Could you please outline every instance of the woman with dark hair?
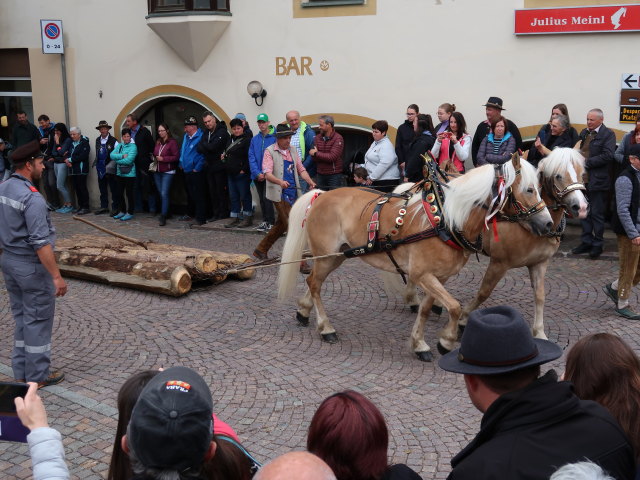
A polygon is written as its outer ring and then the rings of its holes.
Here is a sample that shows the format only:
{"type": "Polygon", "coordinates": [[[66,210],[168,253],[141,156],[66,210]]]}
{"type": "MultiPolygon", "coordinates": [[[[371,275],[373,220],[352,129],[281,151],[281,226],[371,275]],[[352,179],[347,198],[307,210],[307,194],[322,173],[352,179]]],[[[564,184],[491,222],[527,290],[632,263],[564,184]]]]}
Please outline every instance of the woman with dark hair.
{"type": "Polygon", "coordinates": [[[87,186],[87,179],[89,171],[89,164],[90,144],[88,138],[82,135],[79,127],[73,127],[69,130],[72,143],[68,158],[64,159],[69,169],[69,174],[72,178],[74,189],[77,197],[78,205],[73,214],[82,215],[90,213],[89,204],[89,194],[87,186]]]}
{"type": "Polygon", "coordinates": [[[477,167],[488,163],[500,165],[506,163],[516,151],[516,141],[512,134],[508,131],[508,122],[502,115],[498,119],[491,123],[491,132],[483,139],[478,152],[477,161],[477,167]]]}
{"type": "Polygon", "coordinates": [[[387,137],[388,125],[387,121],[383,120],[378,120],[372,126],[372,130],[373,142],[365,155],[365,162],[364,166],[367,171],[368,177],[365,183],[382,192],[391,192],[400,182],[400,177],[395,150],[391,142],[387,137]]]}
{"type": "Polygon", "coordinates": [[[401,174],[405,169],[410,147],[414,136],[414,121],[419,112],[419,107],[415,104],[410,104],[406,110],[406,119],[397,129],[395,147],[396,154],[398,159],[398,164],[401,174]]]}
{"type": "Polygon", "coordinates": [[[421,478],[418,474],[404,464],[388,465],[388,430],[383,416],[374,404],[363,395],[354,391],[344,391],[333,395],[324,400],[312,418],[308,433],[307,450],[321,458],[330,466],[338,480],[417,480],[421,478]]]}
{"type": "Polygon", "coordinates": [[[558,146],[567,147],[574,147],[579,140],[578,132],[571,125],[567,105],[560,103],[553,106],[549,120],[546,124],[542,126],[537,135],[534,143],[529,150],[526,158],[532,165],[537,166],[540,160],[547,155],[542,147],[546,147],[549,151],[558,146]],[[562,132],[561,134],[562,138],[558,140],[558,126],[556,123],[555,134],[552,126],[553,120],[561,115],[565,117],[561,121],[562,132]]]}
{"type": "Polygon", "coordinates": [[[128,479],[133,476],[128,456],[122,449],[122,437],[126,434],[132,411],[142,390],[146,385],[158,372],[158,370],[146,370],[135,374],[127,379],[121,387],[117,397],[118,421],[111,460],[107,476],[107,480],[115,480],[128,479]]]}
{"type": "Polygon", "coordinates": [[[407,157],[405,167],[405,181],[413,182],[417,182],[423,179],[423,167],[425,163],[422,156],[433,147],[435,140],[433,133],[433,125],[430,114],[418,114],[414,120],[414,138],[411,144],[407,157]]]}
{"type": "Polygon", "coordinates": [[[66,181],[68,174],[68,167],[65,160],[68,158],[72,147],[72,141],[66,125],[60,122],[55,124],[54,131],[54,139],[53,144],[50,149],[50,157],[46,160],[53,160],[56,179],[56,185],[58,192],[63,196],[63,205],[60,209],[56,210],[59,213],[70,213],[73,209],[70,193],[66,186],[66,181]]]}
{"type": "Polygon", "coordinates": [[[434,132],[437,135],[442,133],[446,131],[449,127],[449,121],[451,116],[456,110],[455,104],[447,103],[443,103],[438,107],[437,114],[438,119],[440,123],[435,127],[434,132]]]}
{"type": "Polygon", "coordinates": [[[438,165],[446,169],[446,163],[452,163],[457,171],[461,173],[465,173],[465,161],[471,157],[472,137],[466,133],[466,122],[462,113],[453,111],[448,121],[448,126],[444,132],[438,134],[432,150],[433,156],[437,159],[438,165]]]}
{"type": "Polygon", "coordinates": [[[618,336],[607,333],[596,333],[582,338],[572,347],[567,356],[564,379],[573,383],[576,395],[583,400],[593,400],[606,407],[618,422],[627,435],[634,449],[636,458],[640,457],[640,360],[627,343],[618,336]]]}
{"type": "Polygon", "coordinates": [[[630,145],[640,143],[640,112],[636,118],[636,122],[634,130],[627,133],[623,136],[615,152],[614,156],[616,160],[619,164],[629,165],[629,160],[628,158],[630,145]]]}
{"type": "MultiPolygon", "coordinates": [[[[234,430],[214,414],[213,419],[213,440],[216,444],[216,451],[214,457],[205,465],[202,479],[207,480],[250,480],[261,464],[252,457],[241,444],[234,430]]],[[[128,456],[122,449],[122,438],[126,433],[133,409],[143,389],[159,371],[155,370],[146,370],[135,374],[126,380],[121,387],[117,397],[118,421],[111,460],[106,480],[126,480],[132,478],[133,474],[128,456]]]]}
{"type": "Polygon", "coordinates": [[[171,185],[175,176],[179,158],[179,149],[176,141],[172,136],[169,128],[166,123],[160,123],[157,128],[158,136],[153,153],[153,158],[156,163],[155,182],[161,197],[161,208],[159,222],[159,226],[165,226],[168,213],[170,201],[170,193],[171,185]]]}

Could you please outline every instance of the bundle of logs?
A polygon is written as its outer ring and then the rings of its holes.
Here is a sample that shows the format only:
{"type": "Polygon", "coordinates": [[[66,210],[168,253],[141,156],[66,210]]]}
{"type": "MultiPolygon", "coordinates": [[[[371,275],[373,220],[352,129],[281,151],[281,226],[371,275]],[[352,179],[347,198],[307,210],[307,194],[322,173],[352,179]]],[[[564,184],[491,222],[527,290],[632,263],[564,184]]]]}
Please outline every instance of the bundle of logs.
{"type": "Polygon", "coordinates": [[[217,284],[229,277],[242,280],[253,278],[256,270],[248,269],[228,273],[227,271],[253,262],[248,255],[210,251],[148,241],[146,242],[96,235],[79,234],[56,242],[56,258],[62,274],[66,276],[135,289],[159,293],[177,297],[185,294],[191,290],[192,285],[200,282],[217,284]]]}

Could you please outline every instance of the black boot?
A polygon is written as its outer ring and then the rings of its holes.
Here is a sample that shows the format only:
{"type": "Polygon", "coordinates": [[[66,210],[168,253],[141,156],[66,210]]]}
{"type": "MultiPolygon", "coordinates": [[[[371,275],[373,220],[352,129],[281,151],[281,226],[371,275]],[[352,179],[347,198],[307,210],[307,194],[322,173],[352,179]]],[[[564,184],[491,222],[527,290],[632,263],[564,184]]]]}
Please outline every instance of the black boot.
{"type": "Polygon", "coordinates": [[[159,218],[159,226],[165,226],[166,224],[166,217],[163,215],[162,214],[159,218]]]}

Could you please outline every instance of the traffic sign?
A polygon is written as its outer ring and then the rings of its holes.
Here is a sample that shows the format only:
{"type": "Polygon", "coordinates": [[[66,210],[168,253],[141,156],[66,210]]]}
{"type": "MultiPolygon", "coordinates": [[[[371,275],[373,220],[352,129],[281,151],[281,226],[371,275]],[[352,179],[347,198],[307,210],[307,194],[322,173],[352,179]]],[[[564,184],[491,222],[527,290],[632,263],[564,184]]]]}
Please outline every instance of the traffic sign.
{"type": "Polygon", "coordinates": [[[623,73],[621,80],[621,89],[640,89],[640,73],[623,73]]]}
{"type": "Polygon", "coordinates": [[[44,54],[64,54],[64,49],[62,24],[62,20],[41,20],[40,21],[41,26],[42,50],[44,54]]]}

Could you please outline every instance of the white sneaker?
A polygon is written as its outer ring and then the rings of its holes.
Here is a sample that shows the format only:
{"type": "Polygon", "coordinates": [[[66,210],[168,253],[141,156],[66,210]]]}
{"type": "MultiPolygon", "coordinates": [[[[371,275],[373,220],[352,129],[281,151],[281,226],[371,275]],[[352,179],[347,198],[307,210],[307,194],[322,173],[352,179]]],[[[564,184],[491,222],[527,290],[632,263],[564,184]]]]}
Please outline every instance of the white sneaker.
{"type": "Polygon", "coordinates": [[[263,231],[266,232],[268,232],[273,226],[273,225],[267,222],[265,222],[265,227],[263,231]]]}
{"type": "Polygon", "coordinates": [[[265,231],[266,225],[269,225],[264,221],[263,221],[255,227],[255,230],[261,231],[265,231]]]}

